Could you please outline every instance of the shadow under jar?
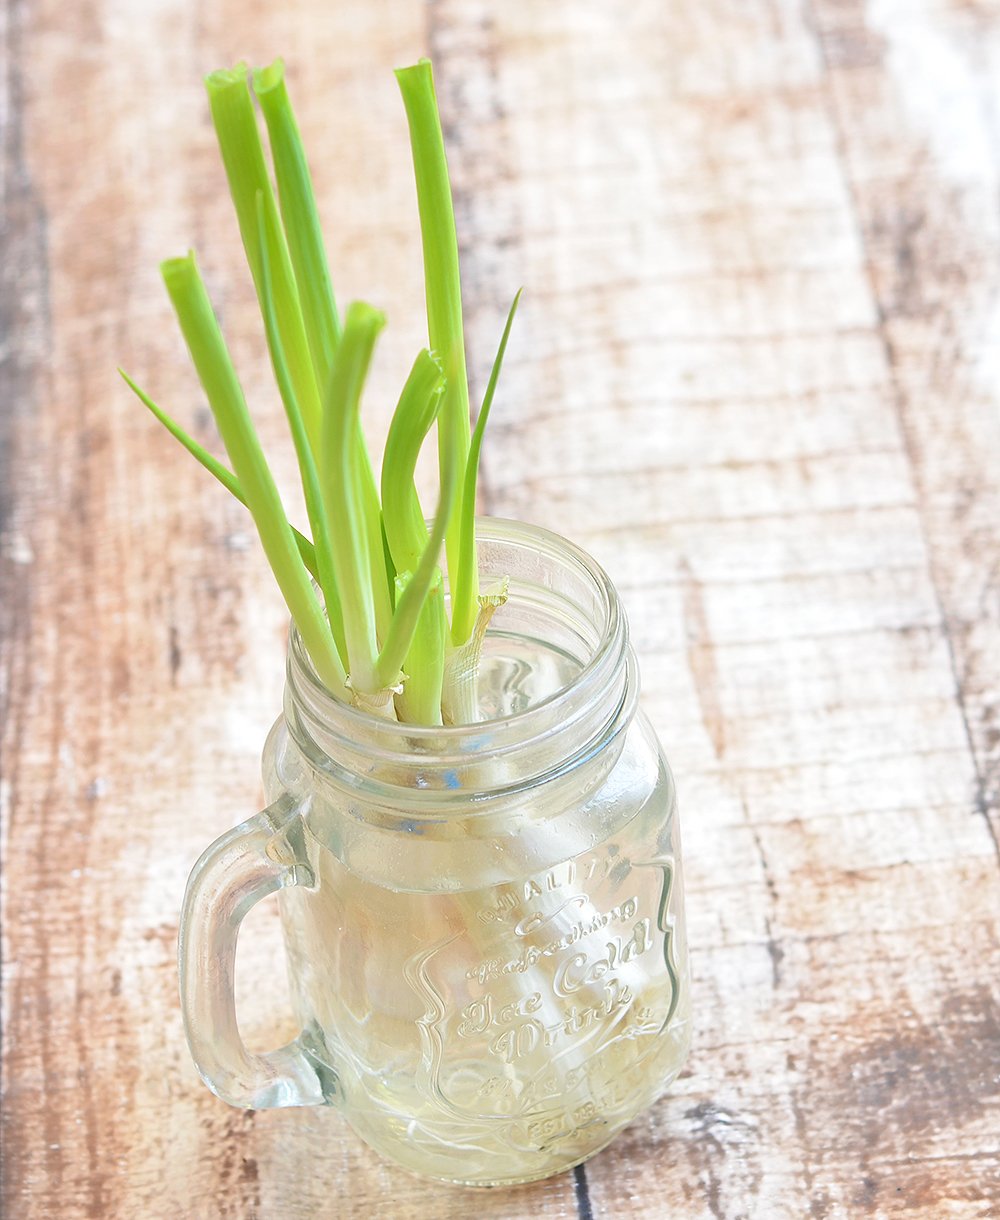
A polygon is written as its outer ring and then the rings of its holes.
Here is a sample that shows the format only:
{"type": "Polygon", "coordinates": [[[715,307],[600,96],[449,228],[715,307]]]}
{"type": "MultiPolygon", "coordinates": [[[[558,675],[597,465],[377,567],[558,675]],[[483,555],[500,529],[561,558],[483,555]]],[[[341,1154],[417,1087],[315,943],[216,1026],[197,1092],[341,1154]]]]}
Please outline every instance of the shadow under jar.
{"type": "Polygon", "coordinates": [[[654,733],[637,706],[638,676],[622,606],[608,577],[585,553],[552,533],[518,523],[483,518],[476,526],[482,589],[509,579],[509,600],[495,613],[485,639],[478,682],[478,722],[454,727],[420,727],[380,719],[337,700],[319,683],[297,632],[291,633],[284,711],[263,750],[268,809],[216,841],[194,867],[185,898],[180,951],[182,1001],[190,1049],[205,1081],[221,1098],[238,1107],[332,1104],[374,1149],[414,1172],[468,1185],[516,1184],[559,1172],[595,1153],[669,1085],[687,1057],[690,1034],[688,972],[674,783],[654,733]],[[238,924],[255,900],[279,889],[291,987],[302,1032],[292,1044],[268,1055],[252,1054],[240,1042],[231,983],[238,924]]]}

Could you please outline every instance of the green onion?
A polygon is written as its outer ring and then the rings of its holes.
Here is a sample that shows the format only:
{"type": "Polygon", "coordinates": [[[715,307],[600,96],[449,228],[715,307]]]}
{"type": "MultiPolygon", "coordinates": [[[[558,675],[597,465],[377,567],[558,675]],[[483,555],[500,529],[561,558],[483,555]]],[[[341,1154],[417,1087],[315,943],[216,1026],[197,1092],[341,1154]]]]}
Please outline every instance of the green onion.
{"type": "Polygon", "coordinates": [[[379,495],[359,416],[357,416],[351,441],[355,479],[355,493],[364,525],[367,542],[367,551],[377,634],[382,640],[388,632],[393,613],[392,587],[394,575],[386,567],[379,495]]]}
{"type": "MultiPolygon", "coordinates": [[[[420,610],[403,663],[405,674],[402,691],[395,696],[395,710],[400,721],[438,726],[444,722],[442,705],[448,630],[448,621],[444,601],[443,577],[439,567],[435,567],[424,603],[420,610]]],[[[407,572],[396,581],[397,601],[401,599],[413,578],[407,572]]]]}
{"type": "MultiPolygon", "coordinates": [[[[351,689],[369,695],[388,683],[377,683],[375,678],[378,644],[369,552],[370,536],[361,494],[361,472],[358,465],[355,442],[361,393],[377,337],[384,324],[384,316],[368,304],[353,302],[348,310],[324,406],[322,486],[324,504],[329,517],[329,531],[344,620],[351,689]]],[[[378,553],[381,558],[381,526],[378,553]]]]}
{"type": "MultiPolygon", "coordinates": [[[[398,618],[402,602],[430,539],[413,478],[417,456],[427,434],[438,415],[445,386],[439,360],[426,349],[418,355],[401,394],[386,440],[381,481],[384,534],[397,575],[395,585],[398,618]]],[[[402,662],[406,675],[404,690],[395,702],[402,719],[432,724],[440,723],[444,654],[448,631],[440,570],[434,569],[427,600],[414,624],[412,641],[402,662]]],[[[389,669],[395,656],[384,658],[389,669]]]]}
{"type": "MultiPolygon", "coordinates": [[[[262,293],[262,271],[260,259],[260,239],[257,229],[257,193],[261,192],[273,202],[273,192],[265,164],[257,123],[247,82],[247,67],[242,64],[231,70],[214,72],[206,80],[212,115],[246,254],[259,300],[262,293]]],[[[318,452],[321,408],[320,391],[313,366],[298,291],[284,234],[280,228],[272,251],[273,287],[280,329],[292,379],[312,445],[318,452]]]]}
{"type": "Polygon", "coordinates": [[[275,485],[265,459],[224,340],[192,253],[163,263],[160,269],[194,364],[257,529],[269,563],[320,677],[334,691],[343,688],[346,676],[329,629],[301,560],[275,485]]]}
{"type": "MultiPolygon", "coordinates": [[[[314,452],[320,452],[319,404],[328,384],[341,331],[308,165],[284,80],[284,64],[279,60],[253,73],[253,85],[267,125],[284,228],[274,223],[268,229],[268,248],[274,251],[274,310],[289,362],[289,372],[314,452]],[[296,376],[297,365],[306,363],[302,345],[304,337],[312,367],[296,376]]],[[[247,88],[245,68],[237,68],[239,88],[235,88],[230,73],[216,73],[208,80],[222,153],[231,148],[231,188],[245,242],[252,240],[257,216],[244,218],[251,188],[264,196],[266,215],[275,208],[247,88]]],[[[377,489],[360,421],[353,444],[368,537],[376,624],[380,636],[387,632],[392,611],[391,582],[382,566],[377,545],[379,509],[377,489]]],[[[248,248],[248,256],[263,311],[260,254],[255,261],[248,248]]]]}
{"type": "Polygon", "coordinates": [[[341,329],[310,174],[296,121],[286,89],[283,62],[279,59],[266,68],[253,71],[253,88],[266,122],[276,177],[281,214],[288,240],[288,246],[300,297],[304,322],[317,383],[321,388],[327,385],[341,329]]]}
{"type": "MultiPolygon", "coordinates": [[[[439,431],[439,462],[442,472],[447,458],[453,456],[464,466],[470,443],[469,397],[466,364],[457,236],[447,162],[430,61],[423,59],[415,65],[395,72],[408,118],[422,238],[429,345],[439,354],[448,384],[439,431]]],[[[457,516],[448,523],[447,538],[448,573],[453,587],[458,585],[460,562],[459,522],[457,516]]],[[[467,575],[475,599],[478,583],[478,572],[467,575]]]]}
{"type": "Polygon", "coordinates": [[[479,462],[483,438],[501,369],[514,317],[520,300],[521,290],[518,290],[511,305],[472,438],[466,468],[460,506],[459,555],[458,578],[452,599],[452,642],[456,647],[462,645],[471,635],[476,621],[478,574],[475,552],[475,512],[479,462]]]}
{"type": "Polygon", "coordinates": [[[262,192],[258,192],[257,201],[262,279],[262,301],[265,324],[275,377],[285,408],[299,465],[308,519],[312,530],[321,587],[331,628],[342,661],[346,664],[347,654],[342,611],[335,577],[328,522],[324,511],[315,459],[307,438],[299,404],[292,384],[281,341],[271,286],[270,260],[268,255],[269,233],[277,227],[277,216],[266,216],[268,205],[273,209],[273,199],[266,201],[262,192]]]}
{"type": "Polygon", "coordinates": [[[445,449],[439,501],[433,525],[415,571],[398,598],[389,634],[378,660],[378,673],[384,686],[395,680],[390,676],[397,672],[407,652],[416,629],[421,607],[434,582],[440,552],[445,540],[446,529],[456,502],[460,478],[457,456],[449,447],[445,449]]]}
{"type": "Polygon", "coordinates": [[[306,157],[279,61],[254,73],[252,95],[245,66],[211,74],[206,82],[212,115],[260,308],[271,365],[294,445],[312,540],[289,524],[193,255],[162,264],[163,278],[231,462],[232,471],[204,449],[123,372],[126,383],[158,420],[252,515],[270,565],[316,670],[333,694],[370,711],[414,723],[441,724],[476,718],[476,669],[489,617],[507,594],[479,597],[474,531],[476,487],[482,442],[519,297],[510,309],[474,432],[470,429],[457,242],[446,160],[430,65],[425,61],[397,73],[409,124],[423,243],[429,348],[418,354],[400,396],[387,437],[380,484],[376,483],[360,416],[362,393],[384,315],[369,305],[356,301],[339,320],[306,157]],[[435,516],[428,527],[413,478],[418,456],[436,424],[439,485],[435,516]],[[264,113],[277,187],[272,187],[253,104],[255,94],[264,113]],[[449,624],[441,561],[445,549],[453,610],[449,624]]]}
{"type": "Polygon", "coordinates": [[[414,481],[414,472],[418,454],[426,435],[437,418],[445,388],[445,381],[439,360],[426,348],[416,358],[395,410],[386,441],[383,460],[381,484],[383,523],[391,558],[397,572],[415,569],[427,540],[428,533],[414,481]]]}

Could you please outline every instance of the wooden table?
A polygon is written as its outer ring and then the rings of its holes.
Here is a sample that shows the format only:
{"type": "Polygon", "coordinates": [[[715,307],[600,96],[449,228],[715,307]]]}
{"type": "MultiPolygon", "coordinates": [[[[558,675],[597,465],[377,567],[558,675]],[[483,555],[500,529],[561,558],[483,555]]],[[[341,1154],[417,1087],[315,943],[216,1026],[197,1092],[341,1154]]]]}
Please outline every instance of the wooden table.
{"type": "MultiPolygon", "coordinates": [[[[625,6],[591,0],[256,2],[8,0],[3,26],[3,409],[4,1215],[14,1218],[576,1217],[983,1217],[1000,1215],[1000,536],[1000,5],[990,0],[634,0],[625,6]],[[331,1111],[235,1112],[201,1087],[182,1041],[174,947],[183,881],[202,846],[259,806],[258,749],[279,706],[285,616],[244,516],[132,401],[114,373],[121,362],[208,444],[216,444],[155,270],[158,259],[197,246],[267,444],[280,449],[283,485],[294,478],[199,78],[214,66],[283,54],[313,165],[340,299],[371,298],[390,314],[365,412],[377,444],[409,359],[423,340],[420,250],[404,117],[390,69],[428,52],[435,60],[457,195],[473,384],[481,388],[507,304],[519,283],[526,291],[485,451],[482,508],[568,533],[607,566],[626,600],[643,669],[645,705],[668,746],[682,795],[697,1025],[690,1065],[670,1095],[581,1171],[519,1190],[471,1194],[418,1181],[377,1160],[331,1111]]],[[[275,910],[255,912],[241,944],[240,1006],[247,1037],[261,1047],[290,1032],[275,910]]]]}

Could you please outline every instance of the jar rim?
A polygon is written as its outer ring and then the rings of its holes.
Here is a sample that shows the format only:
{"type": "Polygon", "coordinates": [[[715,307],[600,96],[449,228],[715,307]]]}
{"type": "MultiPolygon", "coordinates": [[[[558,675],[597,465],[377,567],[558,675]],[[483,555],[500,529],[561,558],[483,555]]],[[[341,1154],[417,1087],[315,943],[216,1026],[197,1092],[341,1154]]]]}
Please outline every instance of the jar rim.
{"type": "Polygon", "coordinates": [[[320,679],[293,621],[289,634],[289,680],[294,684],[302,680],[307,683],[314,711],[330,723],[337,722],[353,736],[369,736],[376,730],[383,744],[393,753],[392,743],[397,741],[402,755],[466,753],[462,744],[487,732],[523,742],[552,725],[560,708],[586,694],[588,688],[596,688],[623,661],[628,641],[627,623],[615,587],[603,567],[578,545],[546,528],[517,520],[488,516],[476,517],[476,540],[535,548],[563,567],[570,566],[592,586],[603,614],[599,641],[579,671],[569,681],[523,710],[471,723],[452,725],[425,725],[394,721],[353,705],[335,695],[320,679]]]}

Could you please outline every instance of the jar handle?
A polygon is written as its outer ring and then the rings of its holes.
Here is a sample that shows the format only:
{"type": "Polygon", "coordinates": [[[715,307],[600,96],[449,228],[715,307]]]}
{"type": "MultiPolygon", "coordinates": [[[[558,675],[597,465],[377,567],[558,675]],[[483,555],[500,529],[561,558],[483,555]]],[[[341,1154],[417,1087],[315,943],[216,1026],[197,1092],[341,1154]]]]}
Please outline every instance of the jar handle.
{"type": "Polygon", "coordinates": [[[216,1095],[233,1106],[253,1109],[326,1104],[326,1100],[318,1073],[297,1039],[280,1049],[262,1054],[251,1053],[240,1038],[235,1008],[234,969],[238,931],[243,918],[259,900],[288,885],[313,885],[312,870],[290,840],[290,831],[301,823],[302,804],[286,794],[264,811],[218,838],[202,855],[191,872],[184,896],[179,933],[179,966],[181,1003],[189,1049],[203,1080],[216,1095]]]}

